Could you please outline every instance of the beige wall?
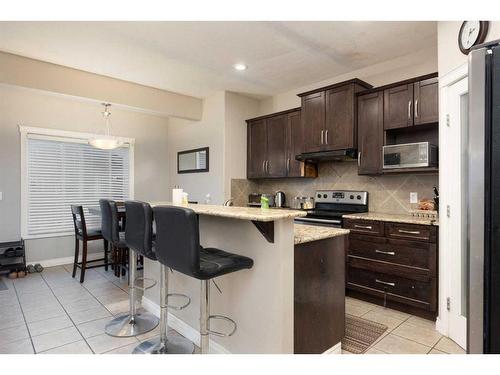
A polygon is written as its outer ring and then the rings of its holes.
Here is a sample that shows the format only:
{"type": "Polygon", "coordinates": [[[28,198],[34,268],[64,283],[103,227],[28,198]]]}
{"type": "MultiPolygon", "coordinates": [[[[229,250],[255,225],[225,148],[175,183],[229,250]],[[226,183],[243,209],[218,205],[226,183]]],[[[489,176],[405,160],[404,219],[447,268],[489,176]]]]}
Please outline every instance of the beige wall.
{"type": "MultiPolygon", "coordinates": [[[[18,125],[60,129],[81,132],[95,132],[103,127],[100,104],[11,86],[0,85],[0,189],[3,193],[3,199],[0,203],[0,241],[14,240],[20,238],[20,173],[20,136],[18,125]]],[[[145,200],[164,200],[168,198],[168,183],[167,118],[112,107],[112,121],[114,134],[121,136],[135,138],[135,198],[145,200]]],[[[72,256],[73,252],[73,237],[66,237],[27,241],[28,262],[72,256]]]]}
{"type": "Polygon", "coordinates": [[[296,94],[316,88],[321,87],[354,78],[358,78],[366,81],[374,86],[378,86],[417,76],[435,72],[438,70],[437,57],[437,44],[424,50],[414,52],[414,53],[376,64],[357,70],[305,86],[296,88],[261,101],[260,113],[262,115],[292,108],[300,106],[300,99],[296,94]]]}
{"type": "Polygon", "coordinates": [[[7,53],[0,51],[0,83],[4,83],[24,87],[43,90],[66,95],[84,98],[97,101],[103,101],[130,107],[142,111],[147,111],[164,116],[171,116],[196,120],[201,119],[202,103],[201,99],[166,91],[79,70],[41,61],[7,53]]]}
{"type": "MultiPolygon", "coordinates": [[[[461,52],[458,46],[458,34],[463,21],[440,21],[438,24],[438,58],[439,74],[441,77],[460,66],[467,63],[467,56],[461,52]]],[[[500,24],[499,20],[494,22],[490,22],[486,41],[500,39],[500,24]]]]}

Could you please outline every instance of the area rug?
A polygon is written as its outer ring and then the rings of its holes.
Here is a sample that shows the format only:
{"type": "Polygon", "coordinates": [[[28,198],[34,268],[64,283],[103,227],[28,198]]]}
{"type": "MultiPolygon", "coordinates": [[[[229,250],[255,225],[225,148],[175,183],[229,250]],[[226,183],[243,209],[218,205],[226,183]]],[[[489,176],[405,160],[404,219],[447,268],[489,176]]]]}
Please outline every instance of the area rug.
{"type": "Polygon", "coordinates": [[[2,281],[2,277],[0,275],[0,291],[7,290],[8,288],[6,284],[2,281]]]}
{"type": "Polygon", "coordinates": [[[354,354],[362,354],[389,328],[385,325],[361,318],[349,315],[346,314],[345,336],[342,340],[342,350],[344,350],[354,354]]]}

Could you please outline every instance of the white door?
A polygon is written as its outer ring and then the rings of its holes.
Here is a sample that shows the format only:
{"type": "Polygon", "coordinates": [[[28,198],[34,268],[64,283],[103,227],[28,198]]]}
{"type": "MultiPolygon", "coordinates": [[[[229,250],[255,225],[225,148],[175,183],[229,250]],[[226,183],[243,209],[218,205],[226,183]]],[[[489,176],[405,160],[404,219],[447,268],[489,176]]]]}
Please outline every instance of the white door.
{"type": "Polygon", "coordinates": [[[439,172],[448,181],[440,192],[440,197],[442,201],[440,205],[440,217],[446,222],[444,234],[446,241],[444,242],[447,262],[441,269],[445,269],[446,282],[448,287],[446,292],[448,319],[448,336],[459,345],[466,349],[466,319],[467,313],[466,308],[467,304],[466,297],[467,275],[466,271],[467,263],[467,163],[467,145],[468,137],[467,133],[468,107],[468,81],[466,77],[447,87],[445,101],[446,120],[445,133],[441,133],[443,149],[440,154],[444,159],[439,172]]]}

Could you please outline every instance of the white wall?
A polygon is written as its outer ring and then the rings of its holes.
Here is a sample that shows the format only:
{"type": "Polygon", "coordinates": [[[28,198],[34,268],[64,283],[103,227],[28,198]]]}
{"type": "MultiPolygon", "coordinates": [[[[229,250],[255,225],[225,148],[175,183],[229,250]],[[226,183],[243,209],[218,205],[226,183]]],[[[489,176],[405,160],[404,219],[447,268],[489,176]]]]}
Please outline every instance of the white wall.
{"type": "MultiPolygon", "coordinates": [[[[467,63],[467,56],[461,52],[458,46],[458,34],[463,21],[440,21],[438,24],[438,57],[439,75],[443,76],[463,64],[467,63]]],[[[490,22],[486,41],[500,39],[500,22],[496,21],[497,22],[490,22]]]]}
{"type": "MultiPolygon", "coordinates": [[[[85,132],[95,132],[103,127],[101,104],[12,86],[0,85],[0,189],[3,193],[3,199],[0,203],[0,242],[20,239],[20,155],[20,137],[18,125],[22,125],[85,132]]],[[[167,118],[111,107],[114,135],[135,138],[135,198],[145,200],[164,200],[168,198],[168,187],[167,118]]],[[[73,237],[27,240],[27,256],[29,262],[72,256],[74,249],[73,237]]],[[[102,250],[101,243],[91,248],[102,250]]]]}
{"type": "Polygon", "coordinates": [[[260,113],[262,115],[301,106],[300,99],[296,94],[316,88],[321,87],[354,78],[359,78],[374,86],[378,86],[438,71],[437,56],[437,45],[434,45],[424,50],[417,51],[413,53],[347,73],[301,87],[276,95],[261,102],[260,113]]]}
{"type": "Polygon", "coordinates": [[[221,204],[230,197],[230,183],[232,178],[246,178],[246,119],[257,116],[259,108],[259,101],[235,93],[220,91],[204,99],[202,121],[191,121],[172,118],[169,122],[169,137],[168,144],[170,164],[170,189],[177,185],[185,190],[189,195],[189,200],[197,201],[203,203],[207,194],[211,194],[211,204],[221,204]],[[209,172],[182,174],[177,174],[177,152],[209,146],[209,172]]]}

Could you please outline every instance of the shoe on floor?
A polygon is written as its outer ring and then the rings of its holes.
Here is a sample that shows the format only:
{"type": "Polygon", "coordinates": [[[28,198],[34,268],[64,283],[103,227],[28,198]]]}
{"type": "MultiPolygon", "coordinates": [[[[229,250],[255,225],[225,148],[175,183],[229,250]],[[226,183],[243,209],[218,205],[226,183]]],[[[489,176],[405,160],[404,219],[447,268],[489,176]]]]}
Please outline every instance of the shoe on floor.
{"type": "Polygon", "coordinates": [[[26,268],[28,273],[33,273],[37,272],[35,268],[32,264],[28,265],[26,268]]]}
{"type": "Polygon", "coordinates": [[[35,264],[34,267],[35,271],[40,273],[41,272],[44,270],[43,266],[40,265],[42,264],[35,264]]]}

